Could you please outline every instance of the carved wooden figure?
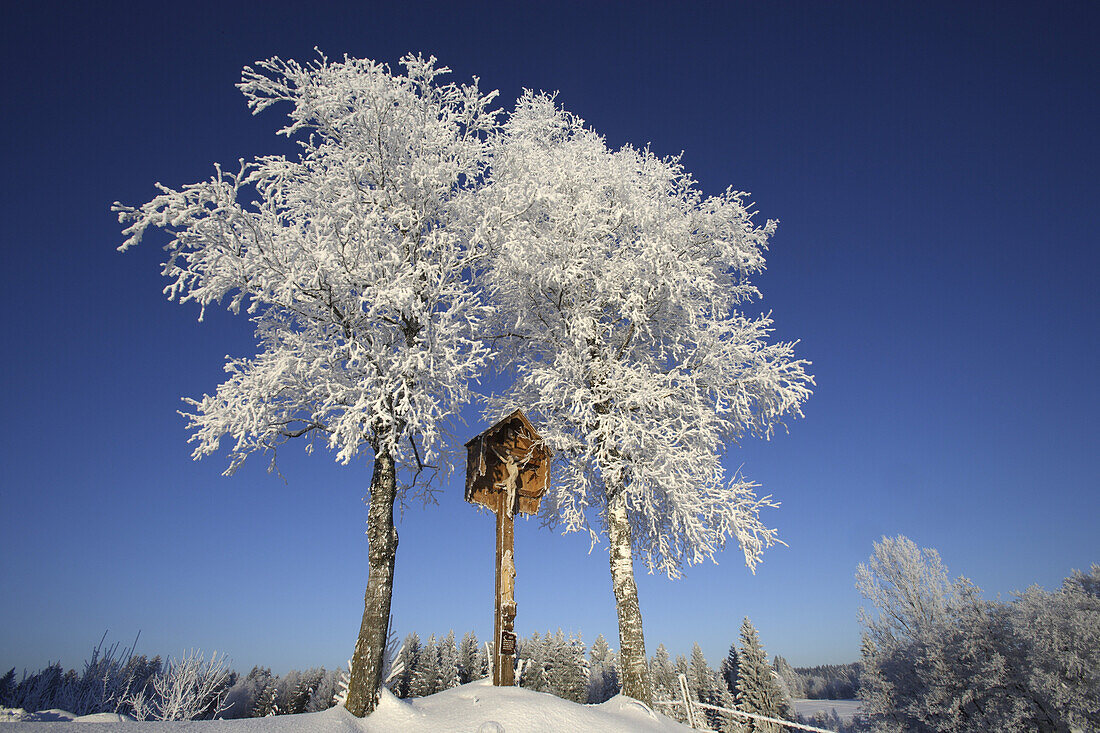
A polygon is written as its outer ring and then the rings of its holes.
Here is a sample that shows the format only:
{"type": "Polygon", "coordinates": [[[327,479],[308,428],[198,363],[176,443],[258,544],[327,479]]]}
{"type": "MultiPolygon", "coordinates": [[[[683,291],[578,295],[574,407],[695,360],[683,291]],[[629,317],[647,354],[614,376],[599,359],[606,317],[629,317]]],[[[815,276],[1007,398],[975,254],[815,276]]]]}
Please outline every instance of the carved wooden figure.
{"type": "Polygon", "coordinates": [[[514,520],[515,513],[532,514],[537,513],[541,499],[547,489],[551,455],[522,411],[517,410],[467,443],[467,477],[465,495],[467,501],[485,506],[496,514],[496,560],[493,683],[499,686],[514,686],[514,659],[516,644],[514,625],[517,607],[515,599],[514,520]]]}

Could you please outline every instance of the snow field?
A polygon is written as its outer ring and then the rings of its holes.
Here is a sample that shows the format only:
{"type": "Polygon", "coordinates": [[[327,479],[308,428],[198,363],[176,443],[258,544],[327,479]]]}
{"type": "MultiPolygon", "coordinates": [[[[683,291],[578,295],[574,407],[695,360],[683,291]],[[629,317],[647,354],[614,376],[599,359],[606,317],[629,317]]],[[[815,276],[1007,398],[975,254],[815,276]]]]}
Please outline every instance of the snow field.
{"type": "MultiPolygon", "coordinates": [[[[488,680],[480,680],[425,697],[400,700],[384,689],[378,708],[367,718],[357,719],[341,706],[321,712],[234,720],[146,722],[128,720],[107,723],[102,715],[63,720],[64,711],[48,711],[57,715],[53,722],[21,721],[0,723],[2,733],[178,733],[184,729],[198,733],[444,733],[448,731],[474,733],[547,733],[565,731],[580,733],[671,733],[690,729],[632,699],[619,695],[599,705],[579,705],[548,694],[517,688],[494,687],[488,680]]],[[[117,721],[119,716],[106,716],[117,721]]]]}
{"type": "Polygon", "coordinates": [[[797,714],[805,717],[809,717],[819,712],[827,714],[834,709],[843,722],[850,723],[858,711],[861,704],[859,700],[836,700],[814,699],[794,699],[793,704],[797,714]]]}

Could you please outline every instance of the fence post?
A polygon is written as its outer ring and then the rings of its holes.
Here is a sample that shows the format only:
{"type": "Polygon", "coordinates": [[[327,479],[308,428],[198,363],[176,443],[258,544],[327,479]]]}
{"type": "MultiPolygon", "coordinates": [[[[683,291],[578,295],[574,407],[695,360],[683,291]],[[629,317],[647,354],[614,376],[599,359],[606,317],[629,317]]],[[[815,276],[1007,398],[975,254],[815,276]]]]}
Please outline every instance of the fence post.
{"type": "Polygon", "coordinates": [[[693,728],[697,728],[694,712],[688,689],[686,675],[681,672],[678,676],[679,687],[686,712],[688,725],[693,728]]]}

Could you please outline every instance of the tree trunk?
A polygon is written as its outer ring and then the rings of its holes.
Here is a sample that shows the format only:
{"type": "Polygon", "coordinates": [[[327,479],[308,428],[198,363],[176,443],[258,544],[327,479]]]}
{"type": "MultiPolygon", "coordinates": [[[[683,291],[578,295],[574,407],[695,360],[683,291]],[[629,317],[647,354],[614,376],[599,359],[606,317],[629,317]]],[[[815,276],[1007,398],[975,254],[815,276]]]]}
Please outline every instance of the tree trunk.
{"type": "Polygon", "coordinates": [[[634,579],[631,549],[631,533],[624,496],[621,491],[610,496],[608,515],[608,529],[610,548],[610,566],[618,615],[620,647],[620,668],[622,679],[622,693],[652,707],[652,691],[646,656],[642,623],[636,584],[634,579]]]}
{"type": "Polygon", "coordinates": [[[345,706],[355,716],[364,717],[374,710],[382,682],[383,655],[389,631],[393,579],[398,537],[394,523],[393,512],[396,493],[396,478],[394,460],[387,452],[377,452],[371,481],[367,531],[369,547],[369,575],[364,600],[364,611],[359,635],[353,656],[345,706]]]}

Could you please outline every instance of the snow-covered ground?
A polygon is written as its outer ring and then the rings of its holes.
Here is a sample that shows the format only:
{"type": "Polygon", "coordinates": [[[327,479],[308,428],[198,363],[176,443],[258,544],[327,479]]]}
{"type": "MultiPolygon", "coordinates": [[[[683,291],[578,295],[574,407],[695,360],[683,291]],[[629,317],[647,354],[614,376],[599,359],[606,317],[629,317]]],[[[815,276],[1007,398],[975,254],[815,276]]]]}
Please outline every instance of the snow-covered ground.
{"type": "Polygon", "coordinates": [[[843,722],[850,723],[858,711],[860,704],[860,700],[835,700],[813,699],[795,699],[794,706],[797,714],[808,717],[820,712],[828,714],[830,710],[835,710],[843,722]]]}
{"type": "Polygon", "coordinates": [[[600,705],[579,705],[551,695],[518,688],[493,687],[488,680],[482,680],[422,698],[399,700],[386,691],[376,711],[365,719],[356,719],[341,706],[317,713],[231,720],[172,722],[159,723],[119,720],[116,716],[83,716],[79,719],[60,711],[44,711],[31,720],[12,720],[18,715],[10,715],[0,726],[2,733],[179,733],[185,728],[192,733],[387,733],[392,731],[404,733],[460,731],[472,733],[530,733],[568,731],[600,733],[626,733],[639,732],[672,733],[691,729],[647,708],[638,702],[620,695],[600,705]]]}

